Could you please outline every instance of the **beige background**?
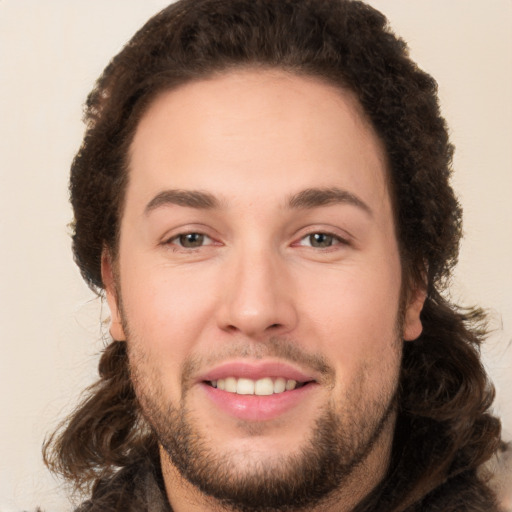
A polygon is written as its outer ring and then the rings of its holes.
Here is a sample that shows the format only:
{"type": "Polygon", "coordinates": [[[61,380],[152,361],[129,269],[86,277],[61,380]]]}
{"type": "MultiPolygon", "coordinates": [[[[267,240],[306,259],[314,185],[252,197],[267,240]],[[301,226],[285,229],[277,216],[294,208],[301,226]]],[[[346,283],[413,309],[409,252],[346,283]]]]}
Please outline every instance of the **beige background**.
{"type": "MultiPolygon", "coordinates": [[[[72,217],[67,201],[67,177],[69,165],[82,137],[81,106],[94,81],[107,62],[147,18],[167,3],[161,0],[0,0],[0,388],[0,512],[29,510],[40,504],[48,512],[71,510],[63,489],[45,471],[40,460],[40,448],[44,436],[76,401],[76,394],[94,379],[98,351],[102,347],[100,319],[105,308],[84,286],[72,261],[67,225],[72,217]]],[[[512,433],[512,200],[512,0],[374,0],[369,2],[386,13],[396,31],[409,42],[413,57],[439,81],[442,106],[457,147],[455,183],[465,210],[465,238],[453,291],[453,296],[468,304],[478,303],[491,309],[494,333],[483,354],[499,391],[495,410],[503,416],[505,427],[512,433]]]]}

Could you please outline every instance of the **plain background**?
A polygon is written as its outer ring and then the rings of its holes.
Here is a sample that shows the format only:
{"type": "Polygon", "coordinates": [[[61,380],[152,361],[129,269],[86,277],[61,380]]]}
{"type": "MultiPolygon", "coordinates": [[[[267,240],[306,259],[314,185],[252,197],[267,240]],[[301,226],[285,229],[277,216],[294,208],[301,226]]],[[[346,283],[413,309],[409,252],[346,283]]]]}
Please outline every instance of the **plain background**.
{"type": "MultiPolygon", "coordinates": [[[[144,21],[168,2],[159,0],[0,0],[0,486],[0,512],[31,510],[38,504],[48,512],[63,512],[72,509],[59,482],[53,479],[42,466],[40,450],[44,437],[73,406],[80,391],[95,379],[97,358],[108,328],[106,307],[83,284],[71,256],[68,223],[72,220],[67,191],[68,167],[84,133],[81,121],[82,105],[95,80],[109,60],[144,21]]],[[[466,304],[480,304],[490,309],[494,332],[484,350],[484,358],[497,386],[496,412],[502,415],[507,432],[512,432],[512,200],[512,0],[374,0],[370,3],[384,12],[397,32],[408,41],[413,58],[439,81],[442,108],[457,148],[454,183],[465,211],[465,236],[452,290],[453,297],[466,304]]]]}

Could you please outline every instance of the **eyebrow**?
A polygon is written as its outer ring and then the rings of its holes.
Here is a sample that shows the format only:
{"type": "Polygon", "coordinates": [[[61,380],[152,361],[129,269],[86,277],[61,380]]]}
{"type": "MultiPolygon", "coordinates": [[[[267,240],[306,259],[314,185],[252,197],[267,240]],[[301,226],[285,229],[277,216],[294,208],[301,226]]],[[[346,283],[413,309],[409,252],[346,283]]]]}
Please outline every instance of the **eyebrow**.
{"type": "MultiPolygon", "coordinates": [[[[312,209],[333,204],[347,204],[355,206],[359,208],[371,216],[373,212],[370,207],[358,197],[351,192],[334,187],[326,188],[309,188],[292,195],[288,200],[288,207],[292,209],[312,209]]],[[[210,193],[196,190],[191,190],[169,189],[159,193],[146,205],[145,210],[146,215],[159,207],[171,205],[207,210],[220,208],[221,203],[217,197],[210,193]]]]}
{"type": "Polygon", "coordinates": [[[175,205],[192,208],[201,209],[214,209],[220,207],[220,202],[214,195],[207,192],[173,189],[163,191],[156,195],[145,207],[145,214],[148,214],[152,211],[160,207],[170,205],[175,205]]]}
{"type": "Polygon", "coordinates": [[[324,206],[343,203],[355,206],[359,208],[371,216],[373,215],[371,208],[363,201],[351,192],[334,187],[326,188],[309,188],[291,196],[288,202],[289,207],[293,209],[311,209],[324,206]]]}

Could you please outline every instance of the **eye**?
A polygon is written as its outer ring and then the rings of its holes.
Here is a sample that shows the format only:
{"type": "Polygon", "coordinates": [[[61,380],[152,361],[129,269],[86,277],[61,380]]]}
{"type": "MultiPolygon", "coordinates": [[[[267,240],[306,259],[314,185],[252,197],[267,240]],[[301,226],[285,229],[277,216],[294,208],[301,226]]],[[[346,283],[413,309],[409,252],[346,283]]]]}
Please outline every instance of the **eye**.
{"type": "Polygon", "coordinates": [[[343,244],[347,244],[347,242],[339,237],[328,233],[318,232],[309,234],[301,239],[298,245],[316,248],[323,249],[331,247],[335,245],[343,244]]]}
{"type": "Polygon", "coordinates": [[[183,248],[190,249],[198,248],[206,245],[210,245],[214,242],[211,238],[204,234],[200,233],[185,233],[174,237],[166,242],[169,244],[173,244],[183,248]]]}

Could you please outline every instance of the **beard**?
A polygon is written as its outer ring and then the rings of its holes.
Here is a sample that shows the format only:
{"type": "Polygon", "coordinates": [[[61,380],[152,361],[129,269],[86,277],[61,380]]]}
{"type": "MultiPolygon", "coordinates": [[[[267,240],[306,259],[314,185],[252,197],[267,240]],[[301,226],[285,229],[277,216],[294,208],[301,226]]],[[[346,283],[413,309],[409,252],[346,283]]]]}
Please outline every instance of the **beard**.
{"type": "MultiPolygon", "coordinates": [[[[215,442],[200,428],[202,423],[188,406],[189,375],[201,362],[189,362],[183,366],[181,399],[178,404],[166,403],[162,389],[158,389],[156,374],[147,366],[148,358],[139,343],[129,343],[130,372],[135,391],[144,417],[179,474],[205,495],[213,498],[226,509],[238,512],[286,512],[304,510],[336,498],[336,491],[354,485],[352,478],[356,469],[361,466],[380,440],[384,431],[388,431],[396,415],[398,370],[401,352],[396,342],[396,367],[380,369],[388,374],[388,379],[376,397],[366,397],[365,385],[373,376],[362,369],[354,389],[346,390],[343,403],[333,397],[324,405],[315,421],[308,438],[290,454],[283,454],[279,459],[270,453],[267,460],[253,460],[248,456],[215,450],[215,442]],[[243,472],[235,462],[243,458],[243,472]]],[[[265,346],[265,355],[279,356],[312,365],[312,357],[299,351],[293,342],[273,338],[265,346]]],[[[261,357],[248,347],[231,350],[239,355],[261,357]]],[[[333,373],[322,359],[316,366],[328,375],[333,373]]]]}

